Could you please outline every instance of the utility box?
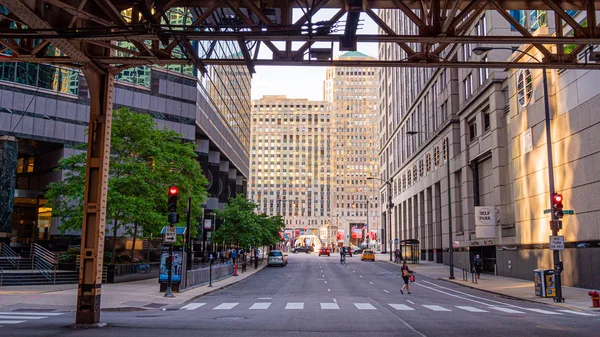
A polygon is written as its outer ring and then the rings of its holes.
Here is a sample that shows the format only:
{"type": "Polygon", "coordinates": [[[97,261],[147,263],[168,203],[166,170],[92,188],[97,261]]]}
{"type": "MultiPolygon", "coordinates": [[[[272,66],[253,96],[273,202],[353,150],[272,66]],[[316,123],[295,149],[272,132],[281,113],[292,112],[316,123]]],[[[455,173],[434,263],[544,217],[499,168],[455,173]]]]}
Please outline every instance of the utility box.
{"type": "Polygon", "coordinates": [[[534,280],[535,292],[536,296],[545,297],[554,297],[556,293],[554,274],[554,270],[536,269],[534,272],[534,280]]]}

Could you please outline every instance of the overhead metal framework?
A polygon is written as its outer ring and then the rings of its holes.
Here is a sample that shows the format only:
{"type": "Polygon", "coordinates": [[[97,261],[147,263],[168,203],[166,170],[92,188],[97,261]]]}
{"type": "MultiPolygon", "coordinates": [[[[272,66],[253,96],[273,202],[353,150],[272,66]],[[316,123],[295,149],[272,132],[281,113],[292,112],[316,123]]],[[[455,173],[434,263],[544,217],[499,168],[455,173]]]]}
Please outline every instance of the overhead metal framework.
{"type": "Polygon", "coordinates": [[[245,65],[253,73],[256,65],[412,67],[466,67],[511,68],[523,66],[515,61],[498,62],[464,61],[449,56],[462,43],[493,45],[530,45],[544,55],[542,64],[529,63],[528,67],[600,69],[600,63],[578,62],[578,55],[587,48],[600,44],[600,27],[595,16],[600,0],[37,0],[0,0],[0,61],[48,63],[81,69],[86,78],[90,97],[90,114],[81,249],[81,258],[76,323],[95,324],[100,320],[100,297],[106,216],[106,203],[115,74],[126,68],[142,65],[193,64],[203,74],[208,65],[245,65]],[[332,50],[319,46],[325,43],[338,42],[341,50],[355,50],[358,42],[387,43],[398,44],[406,58],[396,60],[334,60],[332,50]],[[518,32],[519,36],[473,36],[468,33],[484,11],[496,11],[518,32]],[[510,15],[509,10],[544,10],[553,13],[555,32],[548,36],[537,36],[510,15]],[[384,22],[377,9],[395,9],[418,27],[416,35],[400,34],[384,22]],[[224,59],[213,52],[215,41],[233,41],[241,52],[224,59]],[[360,16],[364,13],[377,24],[381,33],[376,35],[360,35],[360,16]],[[202,52],[194,46],[195,41],[213,41],[208,52],[202,52]],[[173,22],[171,14],[174,9],[186,18],[180,22],[173,22]],[[578,22],[570,15],[569,10],[578,10],[578,22]],[[294,20],[294,9],[301,10],[302,15],[294,20]],[[258,53],[262,45],[269,49],[267,53],[258,53]]]}

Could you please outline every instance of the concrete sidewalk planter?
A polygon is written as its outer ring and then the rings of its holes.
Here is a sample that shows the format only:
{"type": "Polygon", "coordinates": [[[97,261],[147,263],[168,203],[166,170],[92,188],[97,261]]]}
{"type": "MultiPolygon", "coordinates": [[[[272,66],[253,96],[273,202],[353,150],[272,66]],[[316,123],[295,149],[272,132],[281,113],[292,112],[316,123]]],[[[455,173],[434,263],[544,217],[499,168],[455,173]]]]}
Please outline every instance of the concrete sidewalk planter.
{"type": "Polygon", "coordinates": [[[600,307],[600,293],[597,291],[592,291],[588,292],[588,295],[591,296],[592,300],[592,307],[596,308],[600,307]]]}

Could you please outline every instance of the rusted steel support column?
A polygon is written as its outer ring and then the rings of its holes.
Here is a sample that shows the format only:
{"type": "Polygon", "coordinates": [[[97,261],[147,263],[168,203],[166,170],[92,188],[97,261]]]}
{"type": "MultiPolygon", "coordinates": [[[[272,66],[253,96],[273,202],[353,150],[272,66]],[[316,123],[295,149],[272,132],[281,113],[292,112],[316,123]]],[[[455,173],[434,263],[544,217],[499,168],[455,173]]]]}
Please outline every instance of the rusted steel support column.
{"type": "Polygon", "coordinates": [[[106,210],[111,132],[114,85],[114,75],[109,72],[101,73],[88,69],[83,71],[89,88],[90,100],[90,115],[87,156],[86,182],[85,186],[80,265],[76,320],[76,324],[94,324],[100,321],[100,306],[105,234],[106,210]]]}

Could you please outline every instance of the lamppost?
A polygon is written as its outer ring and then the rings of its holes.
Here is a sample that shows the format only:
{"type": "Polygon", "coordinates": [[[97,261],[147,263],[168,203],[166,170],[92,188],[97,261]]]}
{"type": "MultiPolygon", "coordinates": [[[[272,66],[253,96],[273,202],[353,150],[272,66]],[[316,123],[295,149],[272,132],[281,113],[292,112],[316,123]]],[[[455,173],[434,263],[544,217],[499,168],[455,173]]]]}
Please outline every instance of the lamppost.
{"type": "MultiPolygon", "coordinates": [[[[446,154],[447,181],[448,199],[448,218],[449,234],[448,238],[449,246],[449,279],[455,279],[454,273],[453,246],[453,233],[451,199],[451,192],[450,185],[451,181],[450,174],[450,161],[449,144],[449,140],[445,141],[445,146],[444,150],[446,154]]],[[[435,135],[434,133],[425,131],[407,131],[406,134],[409,135],[414,135],[422,133],[431,135],[435,135]]]]}
{"type": "MultiPolygon", "coordinates": [[[[373,177],[368,177],[365,179],[370,180],[378,180],[386,184],[388,188],[388,197],[387,212],[387,216],[389,224],[389,231],[386,233],[389,233],[391,240],[391,226],[392,228],[391,210],[393,205],[392,200],[392,189],[390,179],[386,181],[382,179],[373,177]]],[[[392,256],[392,243],[390,243],[390,261],[393,261],[392,256]]],[[[384,243],[384,249],[386,246],[385,241],[384,243]]],[[[385,249],[384,252],[385,254],[385,249]]]]}
{"type": "MultiPolygon", "coordinates": [[[[546,132],[547,162],[548,168],[550,209],[554,209],[553,202],[553,197],[555,194],[552,148],[551,130],[550,132],[551,121],[549,109],[547,75],[547,70],[545,66],[542,69],[542,73],[544,97],[545,122],[546,132]]],[[[554,298],[554,302],[564,302],[564,298],[562,297],[561,274],[563,267],[558,250],[553,250],[554,266],[554,273],[556,290],[556,294],[554,298]]],[[[476,47],[471,51],[476,55],[482,55],[492,50],[508,50],[529,56],[540,64],[544,64],[543,59],[541,60],[527,52],[517,49],[519,48],[501,47],[481,47],[476,47]]],[[[559,228],[559,219],[554,212],[551,212],[552,236],[557,236],[559,228]]]]}

